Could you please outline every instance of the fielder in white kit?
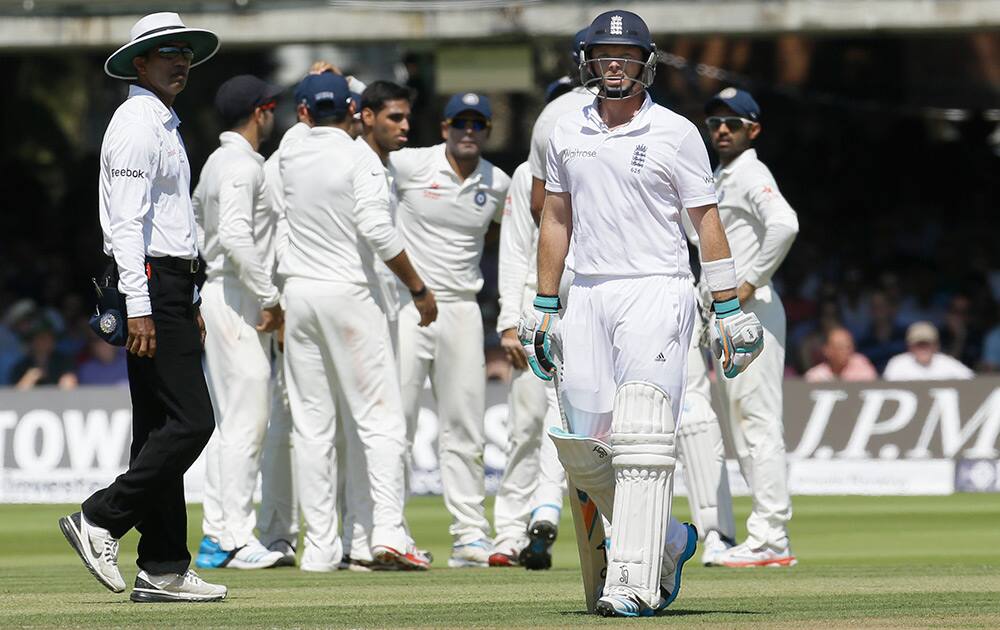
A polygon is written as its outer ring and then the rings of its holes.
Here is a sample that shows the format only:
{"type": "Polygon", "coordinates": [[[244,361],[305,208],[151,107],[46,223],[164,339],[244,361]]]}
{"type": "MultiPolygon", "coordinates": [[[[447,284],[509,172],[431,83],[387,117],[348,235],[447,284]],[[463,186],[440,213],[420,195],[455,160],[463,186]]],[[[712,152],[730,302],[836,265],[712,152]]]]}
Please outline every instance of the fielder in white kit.
{"type": "Polygon", "coordinates": [[[373,151],[354,142],[347,133],[354,111],[346,79],[330,72],[307,77],[316,87],[306,91],[306,105],[314,124],[305,138],[287,148],[279,164],[287,201],[288,245],[278,270],[286,279],[285,373],[293,423],[294,462],[305,531],[301,569],[309,571],[336,570],[344,554],[336,510],[337,496],[335,443],[338,420],[335,410],[337,397],[342,397],[351,413],[340,419],[346,430],[356,431],[363,447],[371,485],[373,512],[371,551],[381,563],[410,564],[413,551],[403,521],[405,428],[396,370],[385,314],[376,301],[375,254],[387,263],[413,295],[421,326],[432,323],[437,314],[434,297],[410,263],[391,220],[384,168],[373,151]]]}
{"type": "Polygon", "coordinates": [[[645,90],[652,82],[656,63],[655,46],[641,17],[626,11],[609,11],[597,17],[588,30],[580,67],[583,84],[594,87],[599,99],[578,113],[561,117],[550,140],[545,201],[539,240],[538,285],[533,322],[522,327],[538,371],[551,379],[558,367],[561,378],[561,401],[572,432],[550,430],[561,461],[576,485],[588,494],[613,527],[605,582],[595,610],[604,616],[649,616],[667,607],[679,593],[682,565],[695,554],[697,530],[670,517],[676,424],[680,416],[695,309],[695,298],[681,217],[686,208],[701,238],[706,279],[714,297],[713,344],[728,377],[736,377],[760,352],[763,334],[755,315],[741,313],[736,296],[735,268],[719,218],[707,151],[696,128],[688,120],[652,102],[645,90]],[[559,322],[558,284],[571,243],[574,278],[564,322],[559,322]]]}
{"type": "Polygon", "coordinates": [[[206,453],[206,476],[203,529],[205,535],[197,561],[199,568],[222,567],[252,569],[272,567],[282,559],[282,554],[266,549],[253,533],[256,525],[253,501],[269,412],[269,397],[271,333],[282,324],[283,314],[272,278],[276,221],[265,191],[262,156],[256,151],[273,130],[275,101],[281,89],[250,75],[240,75],[221,84],[216,96],[216,106],[227,130],[220,135],[221,146],[208,157],[192,199],[198,226],[201,253],[206,262],[206,280],[202,290],[202,312],[206,327],[205,358],[206,373],[218,429],[206,453]]]}
{"type": "Polygon", "coordinates": [[[534,222],[530,208],[532,176],[529,164],[525,161],[514,171],[501,226],[498,270],[500,307],[497,324],[502,346],[515,371],[508,400],[508,442],[507,465],[497,491],[494,522],[496,531],[495,550],[489,561],[491,566],[509,566],[521,564],[530,570],[551,568],[551,547],[557,535],[566,477],[551,441],[543,438],[544,428],[561,426],[554,385],[537,379],[528,368],[527,356],[517,334],[517,324],[536,293],[538,229],[534,222]]]}
{"type": "Polygon", "coordinates": [[[783,305],[770,280],[790,249],[798,231],[797,215],[780,192],[771,171],[759,160],[751,144],[761,131],[759,106],[748,92],[734,88],[725,88],[706,104],[708,130],[721,162],[715,173],[719,202],[719,213],[737,264],[738,296],[745,311],[755,314],[763,325],[765,344],[761,355],[740,379],[719,382],[723,415],[728,421],[741,469],[752,493],[752,510],[747,522],[747,540],[717,557],[712,564],[734,567],[761,566],[791,566],[797,562],[790,548],[787,526],[793,512],[787,485],[787,470],[782,418],[786,323],[783,305]]]}
{"type": "Polygon", "coordinates": [[[407,426],[407,442],[412,446],[420,408],[420,395],[429,375],[439,415],[439,458],[445,504],[452,516],[453,551],[448,566],[487,566],[492,547],[485,511],[485,475],[483,459],[485,444],[485,365],[482,315],[475,296],[484,286],[479,264],[489,223],[500,220],[510,179],[504,172],[481,157],[481,147],[489,135],[491,108],[485,96],[468,93],[454,95],[446,105],[441,130],[445,142],[431,147],[398,150],[391,155],[399,201],[397,221],[414,265],[434,292],[438,302],[439,320],[427,328],[417,327],[418,313],[412,302],[404,295],[399,316],[399,368],[407,426]]]}

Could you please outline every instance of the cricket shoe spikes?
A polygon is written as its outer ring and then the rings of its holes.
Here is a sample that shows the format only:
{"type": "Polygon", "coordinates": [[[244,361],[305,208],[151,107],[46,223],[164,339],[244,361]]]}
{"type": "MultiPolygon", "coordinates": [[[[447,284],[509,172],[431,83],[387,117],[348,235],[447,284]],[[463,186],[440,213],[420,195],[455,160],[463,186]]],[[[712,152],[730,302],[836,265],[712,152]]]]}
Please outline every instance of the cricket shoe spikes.
{"type": "Polygon", "coordinates": [[[556,539],[558,530],[556,525],[548,521],[539,520],[532,524],[528,531],[529,543],[520,553],[519,561],[527,570],[546,570],[551,568],[552,562],[551,548],[556,539]]]}
{"type": "Polygon", "coordinates": [[[769,545],[753,548],[749,547],[745,542],[730,549],[720,557],[718,563],[722,566],[735,568],[754,567],[789,567],[797,564],[797,560],[790,550],[789,546],[779,549],[775,549],[769,545]]]}
{"type": "Polygon", "coordinates": [[[105,587],[115,593],[122,593],[126,586],[118,567],[118,540],[111,536],[109,531],[88,522],[80,511],[59,519],[60,529],[69,543],[77,553],[90,573],[105,587]]]}

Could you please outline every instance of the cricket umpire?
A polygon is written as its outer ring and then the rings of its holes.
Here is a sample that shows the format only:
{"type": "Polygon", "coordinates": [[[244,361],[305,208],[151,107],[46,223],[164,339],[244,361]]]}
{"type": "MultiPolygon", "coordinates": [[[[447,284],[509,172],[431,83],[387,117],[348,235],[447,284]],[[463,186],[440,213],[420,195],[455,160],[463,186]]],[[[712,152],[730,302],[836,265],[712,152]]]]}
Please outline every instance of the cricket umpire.
{"type": "Polygon", "coordinates": [[[126,586],[117,565],[118,540],[134,527],[140,532],[137,563],[140,569],[130,598],[136,602],[221,600],[227,595],[226,587],[203,582],[189,567],[191,558],[186,544],[187,522],[182,476],[202,451],[214,430],[213,412],[201,364],[204,327],[198,308],[194,276],[198,268],[197,232],[190,192],[190,167],[178,128],[180,121],[171,105],[185,87],[190,69],[212,57],[219,48],[218,36],[206,30],[187,28],[175,12],[143,16],[132,28],[130,41],[109,57],[104,66],[108,75],[131,82],[127,100],[114,112],[101,148],[100,214],[105,254],[113,258],[120,292],[124,294],[127,314],[128,373],[133,412],[133,436],[128,470],[84,502],[81,511],[60,519],[61,530],[95,578],[111,591],[123,592],[126,586]]]}

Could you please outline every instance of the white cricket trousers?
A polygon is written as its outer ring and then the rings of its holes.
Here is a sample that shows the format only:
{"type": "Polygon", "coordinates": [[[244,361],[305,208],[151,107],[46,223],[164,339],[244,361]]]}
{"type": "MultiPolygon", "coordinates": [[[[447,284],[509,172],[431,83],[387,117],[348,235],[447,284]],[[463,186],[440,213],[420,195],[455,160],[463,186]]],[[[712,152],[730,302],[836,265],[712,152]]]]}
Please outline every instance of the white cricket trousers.
{"type": "Polygon", "coordinates": [[[206,325],[205,368],[217,425],[217,435],[206,459],[205,517],[203,527],[205,534],[217,537],[223,549],[230,550],[244,546],[253,540],[256,523],[253,500],[269,413],[270,349],[271,335],[256,330],[260,312],[259,301],[237,278],[223,276],[206,282],[201,293],[202,298],[201,313],[206,325]]]}
{"type": "Polygon", "coordinates": [[[271,415],[265,438],[261,461],[261,502],[259,506],[257,523],[260,540],[267,546],[279,540],[285,540],[293,546],[297,544],[299,528],[298,506],[293,472],[291,439],[292,421],[285,380],[284,355],[274,342],[271,415]]]}
{"type": "Polygon", "coordinates": [[[563,501],[563,491],[565,487],[565,473],[558,459],[555,446],[545,433],[549,427],[562,427],[553,383],[540,380],[529,370],[516,370],[509,395],[507,423],[509,436],[506,468],[497,491],[494,513],[496,535],[495,546],[500,551],[511,549],[519,550],[527,544],[527,530],[530,523],[537,519],[550,521],[557,525],[563,501]]]}
{"type": "MultiPolygon", "coordinates": [[[[757,289],[753,298],[742,305],[743,312],[755,312],[764,329],[764,347],[761,353],[746,370],[734,379],[718,378],[722,413],[728,423],[743,475],[751,491],[752,510],[747,522],[747,543],[752,549],[768,543],[780,549],[787,546],[787,524],[793,514],[787,484],[787,469],[782,420],[786,322],[782,301],[770,285],[757,289]]],[[[716,373],[721,374],[720,364],[716,361],[716,373]]]]}
{"type": "Polygon", "coordinates": [[[399,363],[403,402],[406,416],[408,449],[412,449],[420,408],[420,394],[429,375],[437,408],[440,429],[438,438],[439,462],[445,505],[453,517],[449,530],[455,546],[489,538],[489,525],[485,513],[485,473],[483,460],[485,444],[485,373],[484,338],[481,312],[476,301],[438,302],[438,318],[428,327],[419,327],[419,313],[409,296],[403,296],[399,317],[399,363]]]}
{"type": "Polygon", "coordinates": [[[343,546],[338,530],[337,503],[337,469],[335,447],[337,428],[336,399],[341,395],[350,413],[341,418],[345,431],[356,432],[363,449],[368,472],[373,507],[371,545],[383,545],[404,550],[408,541],[403,522],[405,429],[396,370],[385,317],[367,287],[344,283],[291,278],[285,283],[286,323],[285,373],[293,423],[294,463],[305,530],[302,568],[308,570],[333,570],[342,558],[343,546]]]}

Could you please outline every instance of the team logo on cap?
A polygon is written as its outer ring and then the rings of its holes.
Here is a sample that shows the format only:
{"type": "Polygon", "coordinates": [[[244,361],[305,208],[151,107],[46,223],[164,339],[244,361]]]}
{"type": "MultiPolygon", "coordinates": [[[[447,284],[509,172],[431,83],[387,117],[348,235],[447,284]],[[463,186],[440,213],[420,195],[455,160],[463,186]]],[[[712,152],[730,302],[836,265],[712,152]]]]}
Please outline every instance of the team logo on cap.
{"type": "Polygon", "coordinates": [[[474,106],[479,105],[480,100],[477,94],[471,93],[467,93],[462,97],[462,101],[465,105],[474,106]]]}
{"type": "Polygon", "coordinates": [[[609,29],[609,33],[612,35],[623,35],[623,19],[620,15],[616,15],[611,17],[609,29]]]}
{"type": "Polygon", "coordinates": [[[729,99],[734,98],[737,94],[737,89],[733,87],[729,87],[724,89],[717,94],[717,97],[721,99],[729,99]]]}
{"type": "Polygon", "coordinates": [[[112,312],[108,311],[102,315],[99,321],[99,325],[102,332],[106,334],[111,334],[117,328],[118,322],[117,316],[112,312]]]}
{"type": "Polygon", "coordinates": [[[485,204],[487,197],[485,191],[479,190],[476,194],[474,198],[475,203],[479,206],[483,206],[485,204]]]}

